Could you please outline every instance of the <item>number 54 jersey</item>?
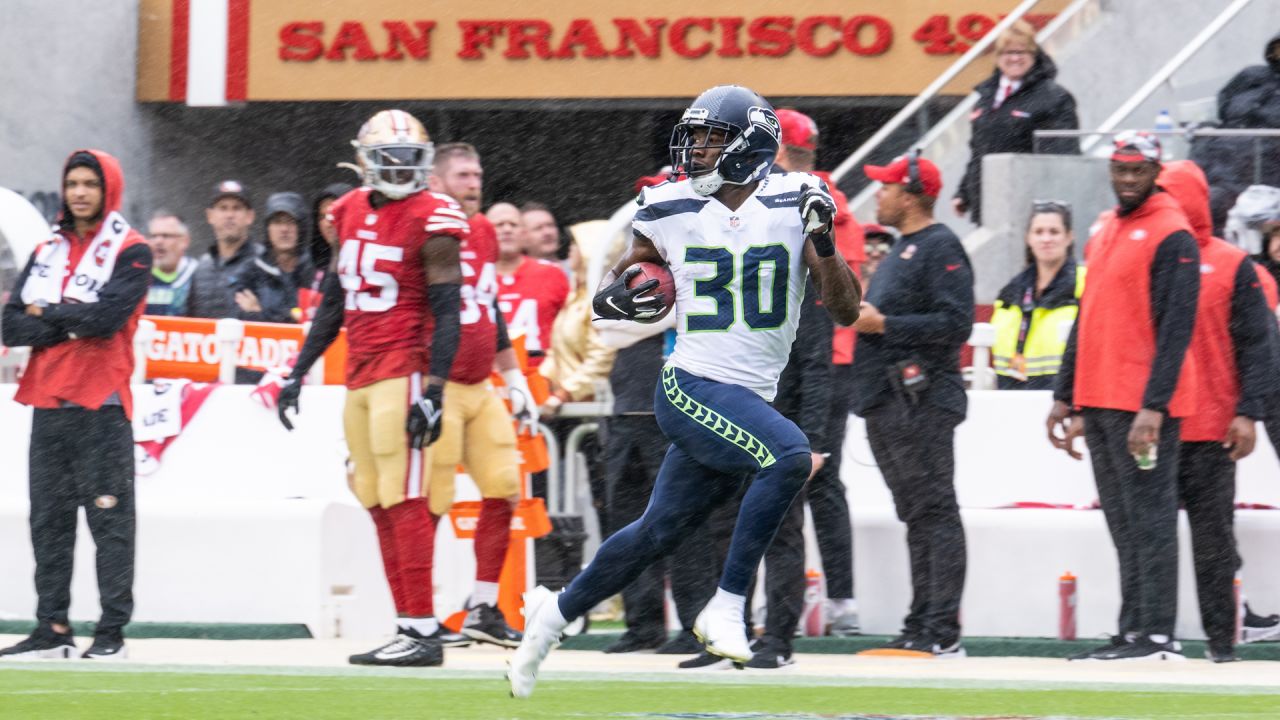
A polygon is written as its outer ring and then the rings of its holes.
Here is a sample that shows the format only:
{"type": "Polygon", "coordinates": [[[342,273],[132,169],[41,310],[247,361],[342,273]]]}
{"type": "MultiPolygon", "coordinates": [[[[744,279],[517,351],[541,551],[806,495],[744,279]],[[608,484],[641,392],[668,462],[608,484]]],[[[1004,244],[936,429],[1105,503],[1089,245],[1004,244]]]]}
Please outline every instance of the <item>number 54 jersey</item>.
{"type": "Polygon", "coordinates": [[[345,298],[345,322],[348,343],[347,386],[354,390],[381,380],[427,372],[429,364],[428,329],[433,321],[427,297],[427,281],[420,253],[428,237],[443,235],[461,241],[468,237],[469,226],[462,208],[449,196],[424,191],[375,208],[371,205],[369,188],[357,188],[330,205],[329,216],[339,234],[338,271],[345,298]]]}
{"type": "Polygon", "coordinates": [[[743,386],[772,402],[795,337],[808,272],[803,255],[805,239],[798,207],[802,185],[824,187],[819,179],[806,173],[776,173],[766,176],[742,206],[733,211],[714,198],[696,195],[688,180],[645,189],[636,201],[640,206],[632,222],[635,231],[651,240],[672,271],[676,284],[677,341],[668,363],[695,375],[720,382],[743,386]]]}

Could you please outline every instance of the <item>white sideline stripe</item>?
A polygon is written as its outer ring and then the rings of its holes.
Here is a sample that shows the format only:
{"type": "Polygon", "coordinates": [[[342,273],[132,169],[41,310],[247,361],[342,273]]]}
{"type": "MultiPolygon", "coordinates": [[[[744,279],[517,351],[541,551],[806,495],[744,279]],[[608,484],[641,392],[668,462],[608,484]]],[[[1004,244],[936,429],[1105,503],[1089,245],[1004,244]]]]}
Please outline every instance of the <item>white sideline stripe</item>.
{"type": "Polygon", "coordinates": [[[229,5],[228,0],[190,0],[188,38],[188,69],[186,102],[190,106],[223,106],[227,105],[226,92],[229,5]]]}

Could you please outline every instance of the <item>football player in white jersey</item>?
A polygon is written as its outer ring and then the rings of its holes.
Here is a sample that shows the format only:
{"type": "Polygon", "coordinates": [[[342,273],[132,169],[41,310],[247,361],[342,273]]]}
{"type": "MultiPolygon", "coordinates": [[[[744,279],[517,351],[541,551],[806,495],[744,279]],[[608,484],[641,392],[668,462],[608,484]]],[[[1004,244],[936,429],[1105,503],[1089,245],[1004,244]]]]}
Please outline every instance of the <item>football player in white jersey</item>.
{"type": "Polygon", "coordinates": [[[710,652],[742,663],[752,658],[743,614],[749,582],[793,499],[811,473],[810,448],[803,432],[769,405],[794,339],[807,275],[812,274],[824,305],[838,324],[850,325],[857,319],[862,289],[844,261],[836,254],[831,230],[835,206],[820,179],[805,173],[770,173],[779,145],[780,125],[768,101],[741,86],[717,86],[701,94],[685,112],[671,139],[672,166],[689,178],[647,189],[639,195],[632,247],[604,279],[593,304],[599,318],[645,321],[657,316],[664,304],[676,303],[678,339],[657,390],[655,410],[660,427],[672,442],[644,516],[606,540],[591,563],[558,597],[540,586],[526,597],[526,634],[510,665],[511,694],[523,698],[533,691],[538,666],[559,639],[564,626],[604,599],[618,592],[650,564],[672,551],[683,537],[751,477],[717,593],[697,619],[694,630],[710,652]],[[666,264],[675,278],[676,299],[655,294],[656,279],[628,288],[638,262],[666,264]]]}

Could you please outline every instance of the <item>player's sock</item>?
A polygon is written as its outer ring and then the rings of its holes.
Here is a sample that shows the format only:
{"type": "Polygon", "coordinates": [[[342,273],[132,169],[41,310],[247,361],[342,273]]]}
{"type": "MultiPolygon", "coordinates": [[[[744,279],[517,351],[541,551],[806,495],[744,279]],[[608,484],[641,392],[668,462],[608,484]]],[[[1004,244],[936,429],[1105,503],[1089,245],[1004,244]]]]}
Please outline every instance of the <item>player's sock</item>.
{"type": "Polygon", "coordinates": [[[404,594],[397,557],[395,535],[390,518],[386,510],[379,506],[367,508],[375,525],[385,574],[390,588],[395,608],[399,612],[404,610],[404,594]]]}
{"type": "Polygon", "coordinates": [[[493,582],[477,581],[471,597],[471,606],[485,605],[496,606],[497,604],[499,589],[499,583],[493,582]]]}
{"type": "Polygon", "coordinates": [[[812,461],[808,453],[780,457],[774,464],[762,469],[751,483],[743,499],[719,587],[731,593],[745,596],[765,551],[769,546],[796,496],[803,487],[811,468],[812,461]]]}
{"type": "Polygon", "coordinates": [[[745,614],[746,596],[737,594],[727,591],[722,587],[718,587],[713,597],[708,603],[708,607],[735,611],[740,616],[745,614]]]}
{"type": "Polygon", "coordinates": [[[387,510],[395,533],[395,542],[404,597],[404,607],[399,611],[408,616],[424,617],[434,615],[433,604],[432,572],[436,518],[430,513],[427,500],[423,498],[415,498],[400,503],[387,510]]]}
{"type": "Polygon", "coordinates": [[[485,602],[492,605],[496,603],[496,584],[499,580],[510,540],[510,525],[513,509],[509,501],[502,498],[487,498],[482,501],[475,534],[475,542],[477,594],[481,583],[494,584],[494,596],[492,600],[483,601],[473,594],[473,599],[476,603],[485,602]]]}
{"type": "Polygon", "coordinates": [[[423,637],[427,637],[434,634],[439,630],[440,626],[438,619],[433,616],[425,617],[399,617],[397,620],[398,627],[402,629],[411,629],[423,637]]]}

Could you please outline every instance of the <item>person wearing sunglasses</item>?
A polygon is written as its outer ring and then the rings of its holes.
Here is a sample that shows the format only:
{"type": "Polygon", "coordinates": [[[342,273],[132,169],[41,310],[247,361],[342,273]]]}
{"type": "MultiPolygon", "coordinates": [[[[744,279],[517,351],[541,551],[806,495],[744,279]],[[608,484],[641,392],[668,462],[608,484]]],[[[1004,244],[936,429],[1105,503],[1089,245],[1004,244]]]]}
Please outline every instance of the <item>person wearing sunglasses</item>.
{"type": "MultiPolygon", "coordinates": [[[[982,157],[993,153],[1032,153],[1035,149],[1033,131],[1044,129],[1075,129],[1079,127],[1075,100],[1071,93],[1056,83],[1057,68],[1052,59],[1036,45],[1035,28],[1021,19],[1003,32],[995,42],[996,66],[993,74],[974,88],[980,97],[970,115],[972,130],[970,143],[971,155],[963,179],[951,204],[958,215],[970,214],[973,223],[981,225],[982,157]]],[[[1079,154],[1079,143],[1073,138],[1043,140],[1039,145],[1039,152],[1054,154],[1079,154]]]]}
{"type": "Polygon", "coordinates": [[[1084,289],[1085,268],[1073,258],[1074,239],[1071,207],[1066,203],[1055,201],[1035,201],[1025,237],[1027,266],[1002,289],[996,301],[991,321],[997,331],[993,354],[999,389],[1052,389],[1061,363],[1067,336],[1079,310],[1079,298],[1084,289]]]}

